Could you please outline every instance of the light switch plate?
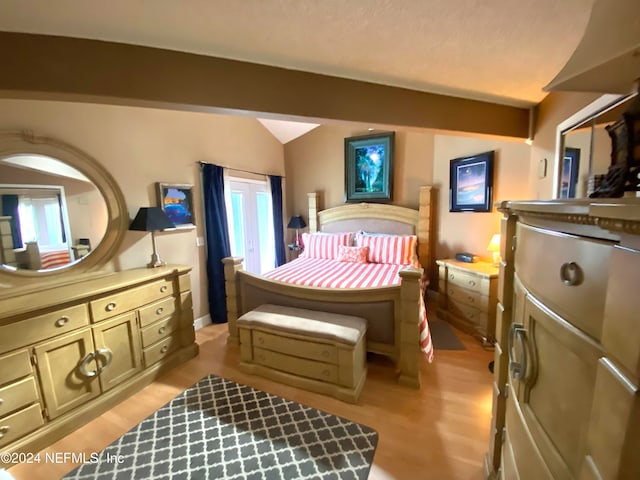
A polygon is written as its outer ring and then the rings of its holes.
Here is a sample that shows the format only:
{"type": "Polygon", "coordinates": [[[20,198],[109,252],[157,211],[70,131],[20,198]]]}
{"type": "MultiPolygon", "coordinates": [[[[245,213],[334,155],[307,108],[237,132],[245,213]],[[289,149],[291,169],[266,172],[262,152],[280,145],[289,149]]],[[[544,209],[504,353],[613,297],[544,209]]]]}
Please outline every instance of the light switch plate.
{"type": "Polygon", "coordinates": [[[544,158],[539,161],[538,168],[538,177],[541,179],[545,178],[547,173],[547,160],[548,159],[544,158]]]}

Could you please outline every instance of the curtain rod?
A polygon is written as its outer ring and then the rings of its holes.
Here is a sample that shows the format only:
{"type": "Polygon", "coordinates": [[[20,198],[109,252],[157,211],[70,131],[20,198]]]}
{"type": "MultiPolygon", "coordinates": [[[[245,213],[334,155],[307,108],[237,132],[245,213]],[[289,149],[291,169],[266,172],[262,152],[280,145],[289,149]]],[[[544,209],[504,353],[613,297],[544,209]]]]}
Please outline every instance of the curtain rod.
{"type": "MultiPolygon", "coordinates": [[[[241,172],[257,175],[262,176],[277,176],[274,174],[266,174],[262,172],[257,172],[241,169],[226,166],[218,165],[219,166],[226,169],[241,172]]],[[[197,163],[202,167],[203,165],[210,164],[209,162],[198,161],[197,163]]],[[[276,175],[282,177],[283,179],[286,178],[284,175],[276,175]]]]}

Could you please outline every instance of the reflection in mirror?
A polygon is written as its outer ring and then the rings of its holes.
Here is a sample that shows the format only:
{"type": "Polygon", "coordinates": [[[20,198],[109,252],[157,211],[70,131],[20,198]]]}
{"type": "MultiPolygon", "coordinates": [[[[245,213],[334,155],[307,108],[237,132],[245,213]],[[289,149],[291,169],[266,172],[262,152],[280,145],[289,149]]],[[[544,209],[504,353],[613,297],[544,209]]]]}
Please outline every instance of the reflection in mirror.
{"type": "Polygon", "coordinates": [[[616,122],[631,102],[633,95],[621,96],[607,95],[593,105],[592,109],[588,107],[584,110],[592,110],[581,117],[573,117],[568,121],[569,125],[563,125],[559,127],[560,135],[559,143],[562,153],[559,166],[560,171],[556,193],[558,198],[581,198],[587,196],[596,189],[606,174],[611,163],[611,139],[605,127],[616,122]]]}
{"type": "Polygon", "coordinates": [[[33,154],[21,154],[4,157],[0,161],[0,214],[0,262],[4,268],[14,270],[44,270],[57,269],[71,264],[90,254],[92,246],[98,245],[106,233],[108,216],[106,203],[100,192],[89,178],[75,168],[49,156],[33,154]]]}

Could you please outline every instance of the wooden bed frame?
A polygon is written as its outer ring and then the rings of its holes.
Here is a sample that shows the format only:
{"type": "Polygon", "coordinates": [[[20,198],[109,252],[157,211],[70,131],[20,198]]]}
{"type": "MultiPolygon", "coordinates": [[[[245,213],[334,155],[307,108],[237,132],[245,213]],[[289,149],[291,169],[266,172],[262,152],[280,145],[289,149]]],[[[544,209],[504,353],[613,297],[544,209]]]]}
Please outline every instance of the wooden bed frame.
{"type": "MultiPolygon", "coordinates": [[[[367,319],[369,331],[391,338],[390,342],[367,339],[367,350],[392,358],[399,372],[398,383],[420,388],[420,363],[424,361],[424,356],[419,347],[419,303],[421,292],[420,285],[423,269],[408,268],[400,272],[402,283],[396,286],[340,290],[336,289],[300,286],[272,280],[242,270],[242,258],[230,257],[223,259],[227,300],[229,343],[239,344],[238,330],[236,322],[238,317],[262,304],[267,303],[360,316],[367,319]]],[[[309,207],[309,231],[354,231],[359,229],[379,233],[412,233],[418,236],[418,255],[421,265],[427,268],[431,265],[430,244],[431,206],[432,186],[422,186],[420,190],[418,210],[393,205],[364,203],[343,205],[322,211],[318,211],[318,193],[308,193],[309,207]]]]}

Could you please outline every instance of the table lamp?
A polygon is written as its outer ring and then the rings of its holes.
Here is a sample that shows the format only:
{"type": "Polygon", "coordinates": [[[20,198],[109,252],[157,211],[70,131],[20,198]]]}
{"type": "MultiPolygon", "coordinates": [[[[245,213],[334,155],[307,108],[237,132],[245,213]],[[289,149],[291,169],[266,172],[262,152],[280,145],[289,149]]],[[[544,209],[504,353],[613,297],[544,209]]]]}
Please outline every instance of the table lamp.
{"type": "Polygon", "coordinates": [[[305,222],[300,215],[292,216],[286,228],[292,229],[296,229],[296,233],[294,245],[299,248],[299,229],[307,226],[305,222]]]}
{"type": "Polygon", "coordinates": [[[152,235],[153,252],[150,263],[146,265],[150,268],[162,266],[167,264],[160,259],[157,250],[155,232],[171,228],[175,228],[175,226],[163,210],[159,207],[141,207],[136,216],[130,225],[129,230],[136,231],[150,231],[152,235]]]}
{"type": "Polygon", "coordinates": [[[500,234],[494,234],[491,239],[489,244],[487,248],[488,251],[492,252],[492,258],[494,266],[499,266],[501,260],[500,255],[500,242],[501,238],[500,234]]]}

